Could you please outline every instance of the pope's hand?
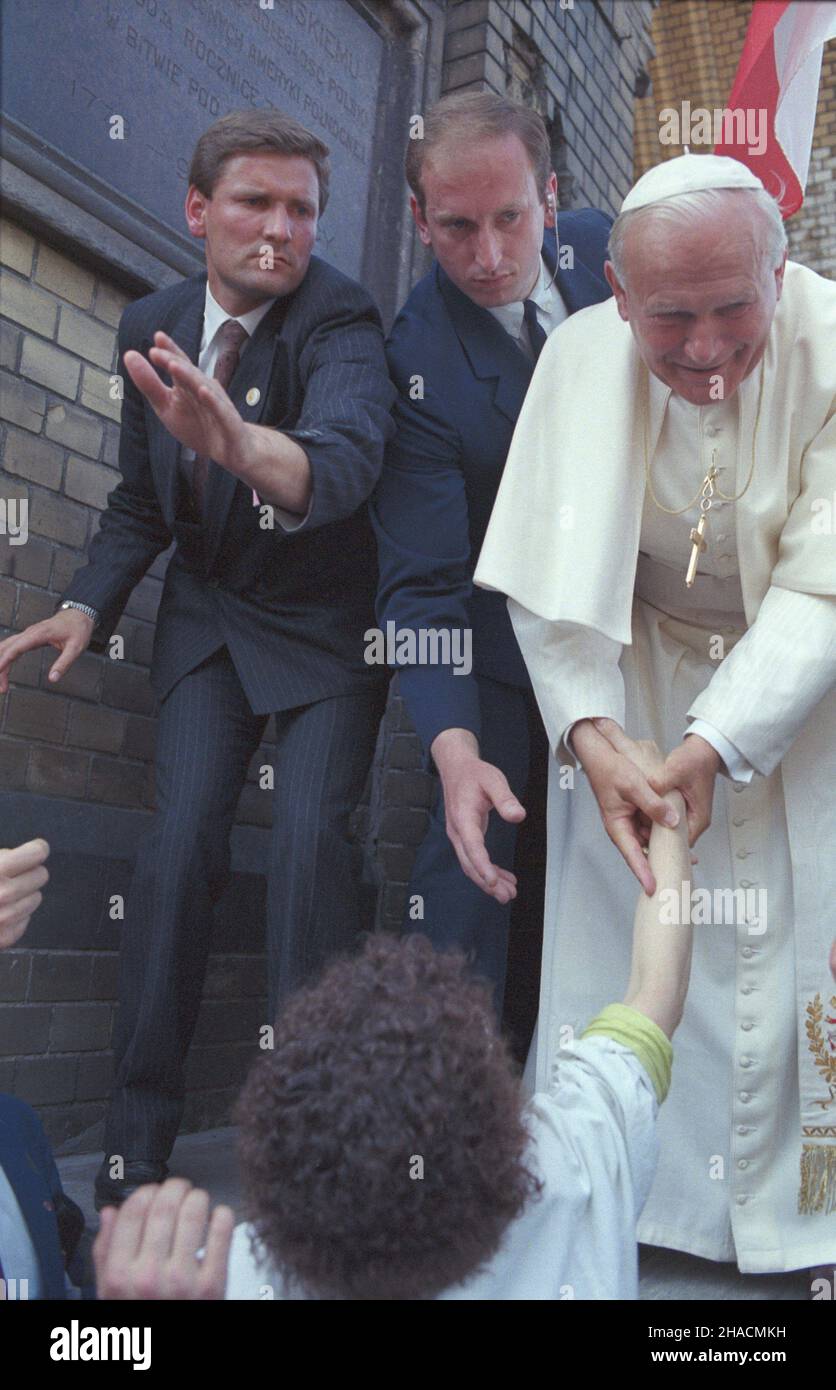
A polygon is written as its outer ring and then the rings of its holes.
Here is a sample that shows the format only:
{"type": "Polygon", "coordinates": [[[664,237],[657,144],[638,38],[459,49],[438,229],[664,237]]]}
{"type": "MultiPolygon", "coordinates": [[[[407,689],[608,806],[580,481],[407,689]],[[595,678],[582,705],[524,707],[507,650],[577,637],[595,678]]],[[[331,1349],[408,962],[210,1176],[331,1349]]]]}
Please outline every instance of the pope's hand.
{"type": "Polygon", "coordinates": [[[485,834],[490,813],[493,809],[506,821],[519,823],[526,817],[525,809],[517,799],[500,769],[480,758],[477,740],[473,734],[463,729],[448,729],[439,734],[433,742],[431,752],[442,781],[446,819],[446,830],[463,872],[486,893],[504,905],[516,897],[516,878],[513,873],[492,863],[485,847],[485,834]]]}
{"type": "Polygon", "coordinates": [[[687,735],[683,742],[668,755],[662,773],[651,778],[651,784],[661,796],[675,790],[680,792],[686,802],[689,836],[689,843],[692,847],[711,822],[715,779],[720,766],[720,756],[712,746],[698,734],[687,735]]]}
{"type": "Polygon", "coordinates": [[[120,1208],[106,1207],[101,1211],[101,1224],[93,1249],[98,1299],[126,1300],[220,1300],[224,1298],[228,1255],[236,1217],[229,1207],[219,1205],[209,1215],[209,1195],[181,1178],[170,1178],[161,1185],[146,1185],[133,1192],[120,1208]]]}
{"type": "Polygon", "coordinates": [[[165,428],[184,446],[193,450],[197,456],[209,458],[235,472],[245,447],[247,427],[221,384],[198,369],[176,343],[161,330],[154,335],[154,346],[149,350],[150,363],[138,351],[125,352],[124,364],[135,386],[147,399],[165,428]],[[159,367],[172,378],[172,386],[165,386],[153,366],[159,367]]]}
{"type": "Polygon", "coordinates": [[[679,822],[677,813],[650,784],[650,777],[661,775],[665,767],[655,744],[638,742],[629,738],[615,721],[608,719],[585,720],[575,723],[571,735],[572,745],[589,779],[607,833],[648,895],[656,892],[656,883],[644,853],[649,837],[651,822],[674,827],[679,822]]]}

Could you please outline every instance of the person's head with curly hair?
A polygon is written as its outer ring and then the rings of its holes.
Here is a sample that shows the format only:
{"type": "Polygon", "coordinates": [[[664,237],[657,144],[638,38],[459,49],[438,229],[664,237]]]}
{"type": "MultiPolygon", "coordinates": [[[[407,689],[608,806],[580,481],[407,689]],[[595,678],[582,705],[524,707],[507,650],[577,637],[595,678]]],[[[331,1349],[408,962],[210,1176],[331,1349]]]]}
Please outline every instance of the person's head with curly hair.
{"type": "Polygon", "coordinates": [[[525,1164],[529,1138],[522,1116],[524,1098],[504,1043],[496,1034],[488,988],[470,977],[460,953],[438,954],[423,936],[370,936],[360,956],[333,962],[317,985],[303,989],[288,1002],[276,1023],[275,1048],[256,1063],[237,1106],[246,1212],[260,1243],[279,1269],[297,1280],[307,1293],[323,1298],[407,1300],[432,1297],[476,1272],[495,1252],[506,1228],[541,1186],[525,1164]]]}

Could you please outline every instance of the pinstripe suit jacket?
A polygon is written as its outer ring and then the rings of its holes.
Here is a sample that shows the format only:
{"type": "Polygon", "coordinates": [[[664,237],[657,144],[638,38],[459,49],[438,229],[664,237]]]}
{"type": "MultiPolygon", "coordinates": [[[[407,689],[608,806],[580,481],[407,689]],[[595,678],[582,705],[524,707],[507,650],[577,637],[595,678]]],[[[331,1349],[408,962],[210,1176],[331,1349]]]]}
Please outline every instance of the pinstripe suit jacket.
{"type": "Polygon", "coordinates": [[[156,330],[165,330],[196,363],[201,342],[206,273],[133,302],[123,313],[119,333],[119,370],[124,382],[120,444],[121,481],[110,495],[85,566],[76,573],[63,597],[93,605],[102,616],[90,647],[103,651],[132,590],[158,555],[174,542],[157,621],[152,669],[152,686],[162,699],[180,678],[226,644],[254,713],[267,713],[362,689],[379,674],[363,661],[363,633],[372,623],[377,566],[365,503],[379,475],[385,443],[393,427],[389,412],[395,394],[386,370],[380,315],[362,287],[314,256],[304,280],[292,296],[276,301],[257,327],[228,389],[232,400],[246,421],[276,427],[300,444],[310,460],[314,492],[308,517],[296,530],[266,529],[250,489],[221,467],[210,464],[204,522],[193,521],[188,486],[179,467],[179,445],[133,385],[122,364],[126,349],[147,353],[156,330]]]}

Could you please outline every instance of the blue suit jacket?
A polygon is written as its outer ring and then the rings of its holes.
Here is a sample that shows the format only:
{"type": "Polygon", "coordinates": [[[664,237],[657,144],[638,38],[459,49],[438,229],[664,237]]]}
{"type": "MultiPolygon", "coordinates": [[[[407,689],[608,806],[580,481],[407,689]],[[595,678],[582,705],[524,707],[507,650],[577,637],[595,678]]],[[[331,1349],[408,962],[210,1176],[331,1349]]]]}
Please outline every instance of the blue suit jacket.
{"type": "MultiPolygon", "coordinates": [[[[472,629],[474,672],[523,688],[531,688],[502,595],[473,588],[472,580],[516,423],[534,367],[492,315],[458,290],[437,264],[412,291],[393,326],[387,345],[388,366],[400,394],[395,410],[396,433],[387,450],[382,475],[370,509],[378,543],[380,578],[377,608],[379,624],[394,622],[398,629],[472,629]],[[423,379],[423,399],[410,400],[410,389],[417,375],[423,379]]],[[[452,666],[401,666],[400,688],[426,751],[442,729],[460,726],[480,735],[478,687],[474,675],[456,675],[452,666]]],[[[573,268],[557,268],[556,283],[569,313],[610,297],[603,271],[610,219],[594,209],[559,213],[559,245],[573,247],[573,268]]],[[[557,252],[555,233],[547,230],[542,250],[547,264],[554,271],[557,252]]]]}
{"type": "MultiPolygon", "coordinates": [[[[79,1208],[64,1193],[48,1141],[36,1113],[20,1099],[0,1093],[0,1163],[15,1194],[36,1253],[40,1269],[42,1299],[62,1299],[66,1297],[64,1273],[67,1264],[73,1282],[84,1282],[76,1276],[71,1262],[84,1228],[84,1218],[79,1208]]],[[[5,1268],[7,1279],[16,1277],[13,1269],[5,1268]]],[[[84,1296],[92,1296],[92,1286],[84,1289],[84,1296]]]]}

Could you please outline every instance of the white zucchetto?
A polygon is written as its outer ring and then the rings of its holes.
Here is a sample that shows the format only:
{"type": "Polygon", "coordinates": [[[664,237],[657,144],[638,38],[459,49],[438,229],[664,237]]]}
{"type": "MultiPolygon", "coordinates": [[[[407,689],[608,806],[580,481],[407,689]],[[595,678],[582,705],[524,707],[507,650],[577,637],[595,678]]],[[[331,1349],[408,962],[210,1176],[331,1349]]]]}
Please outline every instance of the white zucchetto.
{"type": "Polygon", "coordinates": [[[764,186],[759,178],[746,166],[737,159],[712,154],[698,155],[686,153],[655,166],[642,175],[624,199],[621,209],[622,214],[678,195],[708,189],[738,189],[763,190],[764,186]]]}

